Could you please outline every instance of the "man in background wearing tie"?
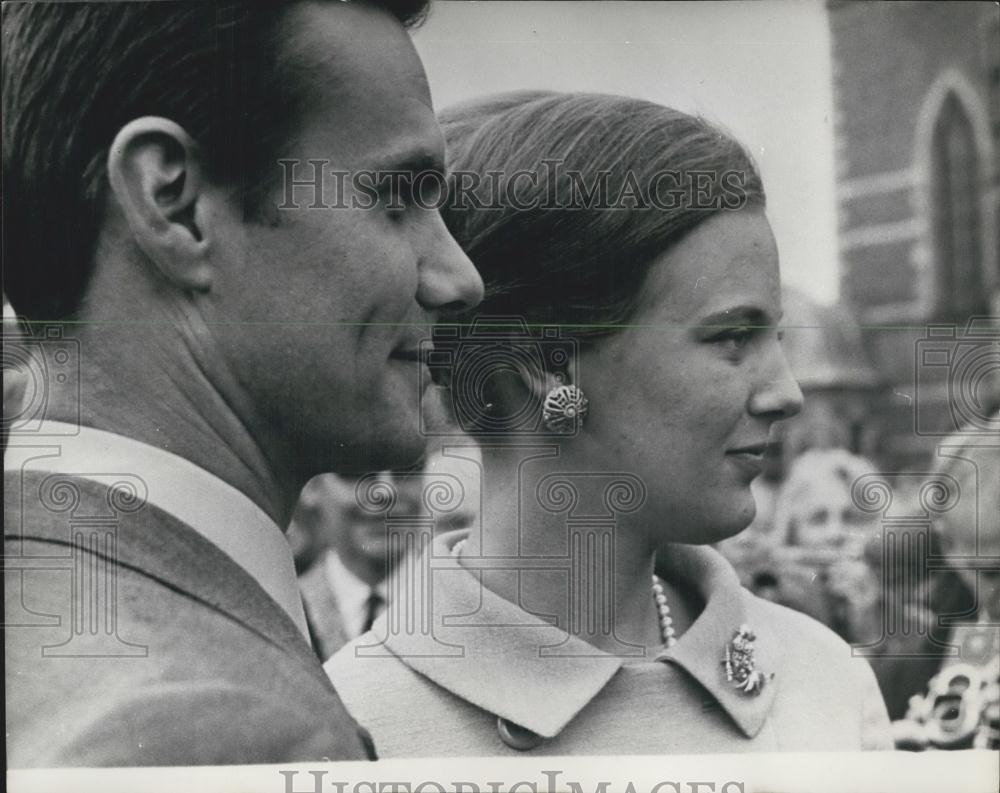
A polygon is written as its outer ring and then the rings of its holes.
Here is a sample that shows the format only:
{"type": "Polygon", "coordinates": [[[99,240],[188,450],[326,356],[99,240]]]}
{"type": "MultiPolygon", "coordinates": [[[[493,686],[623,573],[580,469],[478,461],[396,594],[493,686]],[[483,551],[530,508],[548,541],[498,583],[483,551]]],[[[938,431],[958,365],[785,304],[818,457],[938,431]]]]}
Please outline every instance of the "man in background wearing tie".
{"type": "MultiPolygon", "coordinates": [[[[391,543],[385,513],[368,510],[356,494],[356,488],[362,479],[326,474],[312,479],[303,491],[292,522],[292,529],[298,529],[325,548],[299,579],[311,638],[319,659],[325,661],[345,644],[368,630],[386,605],[386,579],[401,558],[399,543],[391,543]]],[[[376,476],[377,480],[393,488],[397,495],[395,508],[406,514],[419,514],[422,484],[419,478],[383,471],[376,476]]]]}
{"type": "Polygon", "coordinates": [[[313,559],[299,579],[310,636],[316,653],[323,662],[337,652],[343,645],[371,629],[373,622],[388,607],[388,579],[407,551],[404,534],[394,531],[393,524],[411,527],[424,522],[436,531],[470,527],[478,514],[477,469],[435,453],[421,470],[385,471],[359,478],[325,474],[314,478],[304,487],[288,531],[305,539],[300,551],[313,559]],[[438,515],[428,508],[425,492],[440,485],[458,494],[454,508],[438,515]]]}

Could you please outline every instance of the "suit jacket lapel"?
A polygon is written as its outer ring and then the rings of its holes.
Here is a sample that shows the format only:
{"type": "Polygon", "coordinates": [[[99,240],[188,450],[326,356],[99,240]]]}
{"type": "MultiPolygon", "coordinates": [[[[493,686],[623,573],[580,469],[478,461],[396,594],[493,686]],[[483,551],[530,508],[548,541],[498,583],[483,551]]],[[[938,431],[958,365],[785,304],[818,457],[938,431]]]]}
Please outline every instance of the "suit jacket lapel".
{"type": "Polygon", "coordinates": [[[293,621],[247,572],[221,550],[193,529],[152,504],[130,504],[128,510],[116,510],[108,485],[93,480],[43,472],[5,472],[5,539],[32,539],[72,546],[74,533],[89,524],[82,519],[100,517],[111,519],[104,526],[117,525],[115,551],[97,554],[138,571],[227,615],[296,659],[316,678],[329,688],[330,684],[316,657],[293,621]],[[57,487],[66,487],[71,495],[71,508],[56,510],[45,493],[55,492],[57,487]]]}

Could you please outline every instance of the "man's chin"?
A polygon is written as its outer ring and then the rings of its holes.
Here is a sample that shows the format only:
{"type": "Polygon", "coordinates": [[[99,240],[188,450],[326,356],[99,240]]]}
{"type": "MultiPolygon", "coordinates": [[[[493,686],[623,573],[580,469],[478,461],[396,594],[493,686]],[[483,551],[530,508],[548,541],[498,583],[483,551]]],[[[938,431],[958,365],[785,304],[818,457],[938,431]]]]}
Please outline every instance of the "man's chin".
{"type": "Polygon", "coordinates": [[[370,441],[362,456],[369,461],[369,471],[380,470],[409,468],[419,463],[424,456],[427,446],[427,437],[420,431],[419,418],[412,409],[402,409],[399,415],[399,421],[385,424],[370,441]]]}
{"type": "MultiPolygon", "coordinates": [[[[323,473],[335,473],[340,475],[357,477],[380,471],[409,468],[419,463],[425,454],[426,439],[418,432],[415,421],[411,427],[385,427],[376,434],[352,439],[349,444],[339,440],[331,440],[323,444],[316,455],[308,457],[308,475],[313,476],[323,473]]],[[[307,460],[300,458],[299,463],[305,465],[307,460]]]]}
{"type": "Polygon", "coordinates": [[[456,425],[450,401],[446,398],[448,393],[446,389],[435,385],[426,389],[421,399],[420,412],[421,425],[426,430],[426,434],[431,436],[446,435],[452,435],[456,433],[456,425]]]}
{"type": "Polygon", "coordinates": [[[421,437],[411,443],[401,442],[398,438],[390,443],[374,440],[370,446],[353,451],[346,448],[337,459],[329,461],[334,467],[325,469],[344,476],[358,477],[381,471],[405,469],[418,466],[422,462],[425,445],[421,437]]]}

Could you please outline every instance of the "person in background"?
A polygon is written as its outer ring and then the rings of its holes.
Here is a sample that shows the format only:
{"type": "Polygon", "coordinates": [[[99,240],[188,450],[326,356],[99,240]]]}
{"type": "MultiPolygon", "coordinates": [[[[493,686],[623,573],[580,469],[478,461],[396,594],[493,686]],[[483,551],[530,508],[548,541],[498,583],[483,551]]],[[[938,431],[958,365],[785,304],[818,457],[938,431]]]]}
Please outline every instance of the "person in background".
{"type": "Polygon", "coordinates": [[[878,619],[879,588],[875,570],[871,564],[880,538],[878,521],[854,504],[851,487],[858,478],[875,470],[870,461],[840,449],[807,450],[791,462],[788,475],[777,491],[773,512],[773,526],[758,528],[720,544],[720,550],[732,560],[745,585],[759,595],[807,614],[837,631],[845,640],[857,642],[869,638],[878,619]]]}
{"type": "MultiPolygon", "coordinates": [[[[777,492],[773,530],[727,541],[723,550],[733,562],[746,586],[757,595],[805,613],[825,624],[852,645],[878,647],[868,656],[891,718],[901,716],[914,686],[925,680],[934,661],[926,656],[933,644],[928,637],[932,618],[930,604],[907,600],[908,613],[921,622],[921,630],[893,630],[884,635],[885,606],[900,607],[900,601],[894,594],[887,603],[883,578],[881,516],[862,510],[854,500],[853,485],[864,476],[877,473],[871,461],[840,448],[807,450],[791,461],[788,475],[777,492]]],[[[896,496],[900,503],[913,495],[899,492],[896,496]]]]}
{"type": "Polygon", "coordinates": [[[385,611],[389,600],[386,582],[407,549],[392,529],[394,521],[416,522],[431,517],[435,531],[471,528],[476,518],[478,503],[478,471],[435,453],[420,470],[385,471],[363,477],[347,477],[327,473],[314,478],[303,488],[290,525],[289,535],[302,538],[296,558],[310,560],[302,566],[299,582],[313,647],[323,662],[349,641],[370,630],[375,619],[385,611]],[[429,509],[424,494],[437,485],[460,491],[458,503],[444,513],[429,509]],[[381,500],[391,492],[391,502],[381,500]]]}
{"type": "MultiPolygon", "coordinates": [[[[946,644],[954,651],[946,656],[924,690],[915,692],[912,683],[906,716],[892,724],[899,749],[1000,749],[1000,543],[1000,441],[979,427],[968,427],[938,444],[933,481],[940,483],[941,491],[953,494],[953,506],[937,515],[933,528],[950,568],[933,573],[932,581],[936,620],[946,632],[946,644]]],[[[1000,412],[991,417],[994,424],[1000,419],[1000,412]]]]}
{"type": "Polygon", "coordinates": [[[861,556],[872,541],[878,539],[878,525],[869,514],[858,507],[852,495],[853,484],[863,476],[875,472],[874,464],[866,459],[842,449],[811,449],[794,458],[777,497],[775,507],[775,535],[782,539],[782,544],[795,547],[832,550],[839,549],[852,556],[861,556]]]}
{"type": "MultiPolygon", "coordinates": [[[[396,566],[402,554],[402,544],[391,542],[385,513],[367,509],[355,491],[364,479],[323,474],[311,480],[302,492],[292,522],[302,533],[314,538],[316,547],[321,549],[310,567],[300,575],[299,581],[313,648],[323,662],[346,643],[370,629],[376,617],[384,611],[387,600],[386,578],[396,566]]],[[[395,508],[405,514],[420,514],[420,498],[423,485],[420,478],[385,470],[375,476],[375,480],[394,489],[396,494],[395,508]]]]}

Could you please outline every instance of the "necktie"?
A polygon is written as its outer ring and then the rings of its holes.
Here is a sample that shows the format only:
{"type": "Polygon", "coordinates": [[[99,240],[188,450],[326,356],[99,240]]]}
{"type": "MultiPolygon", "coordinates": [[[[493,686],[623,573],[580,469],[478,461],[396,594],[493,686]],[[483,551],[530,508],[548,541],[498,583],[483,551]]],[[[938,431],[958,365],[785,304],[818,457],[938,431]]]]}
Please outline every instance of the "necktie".
{"type": "Polygon", "coordinates": [[[366,602],[366,613],[365,620],[362,627],[362,633],[369,631],[378,615],[384,601],[381,595],[373,589],[366,602]]]}

